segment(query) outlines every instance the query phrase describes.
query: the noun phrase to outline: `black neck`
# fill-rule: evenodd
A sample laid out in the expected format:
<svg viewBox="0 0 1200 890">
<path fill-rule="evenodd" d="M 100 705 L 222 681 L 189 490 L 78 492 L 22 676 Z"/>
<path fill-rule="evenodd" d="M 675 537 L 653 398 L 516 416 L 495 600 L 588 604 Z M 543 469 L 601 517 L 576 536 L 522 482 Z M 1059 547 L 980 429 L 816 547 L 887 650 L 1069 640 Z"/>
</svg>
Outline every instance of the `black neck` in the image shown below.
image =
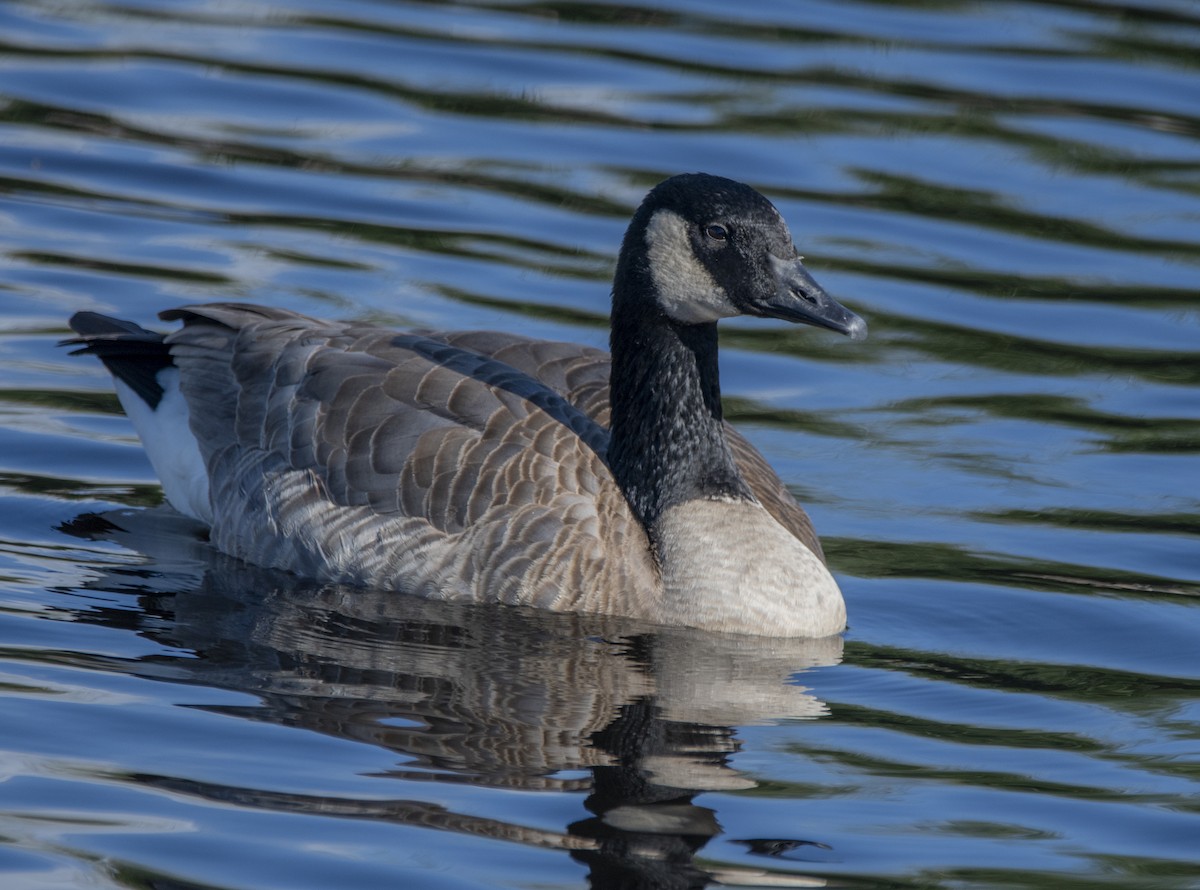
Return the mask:
<svg viewBox="0 0 1200 890">
<path fill-rule="evenodd" d="M 679 326 L 650 305 L 649 290 L 640 287 L 623 289 L 619 275 L 614 297 L 611 349 L 611 437 L 607 456 L 612 472 L 635 513 L 650 532 L 666 508 L 693 498 L 728 497 L 752 500 L 751 492 L 737 470 L 725 437 L 720 396 L 716 323 Z"/>
</svg>

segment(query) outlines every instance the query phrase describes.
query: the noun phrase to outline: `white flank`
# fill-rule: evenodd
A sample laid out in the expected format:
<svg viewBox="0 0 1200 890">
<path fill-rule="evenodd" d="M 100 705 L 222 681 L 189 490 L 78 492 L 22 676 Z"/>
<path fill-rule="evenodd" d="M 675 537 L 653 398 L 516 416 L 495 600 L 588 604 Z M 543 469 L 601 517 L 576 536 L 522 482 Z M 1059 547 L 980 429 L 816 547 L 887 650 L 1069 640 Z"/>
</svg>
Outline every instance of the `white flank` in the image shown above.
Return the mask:
<svg viewBox="0 0 1200 890">
<path fill-rule="evenodd" d="M 190 429 L 188 405 L 179 387 L 179 369 L 172 367 L 159 372 L 157 380 L 165 392 L 157 407 L 153 409 L 122 381 L 114 378 L 116 392 L 126 414 L 130 419 L 143 444 L 146 453 L 162 485 L 166 499 L 178 512 L 207 523 L 212 523 L 212 511 L 209 495 L 209 478 L 195 438 Z"/>
</svg>

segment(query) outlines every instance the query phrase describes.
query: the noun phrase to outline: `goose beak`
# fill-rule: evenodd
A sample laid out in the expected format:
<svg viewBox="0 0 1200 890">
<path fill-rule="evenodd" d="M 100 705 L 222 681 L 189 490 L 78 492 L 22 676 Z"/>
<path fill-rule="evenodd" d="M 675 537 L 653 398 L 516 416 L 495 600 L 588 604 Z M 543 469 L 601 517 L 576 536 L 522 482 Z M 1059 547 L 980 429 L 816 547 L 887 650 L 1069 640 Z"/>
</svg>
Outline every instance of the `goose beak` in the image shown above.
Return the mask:
<svg viewBox="0 0 1200 890">
<path fill-rule="evenodd" d="M 764 316 L 826 328 L 846 335 L 855 340 L 866 339 L 868 326 L 864 320 L 829 296 L 804 267 L 799 257 L 785 260 L 770 255 L 770 262 L 777 289 L 768 299 L 757 303 L 755 307 Z"/>
</svg>

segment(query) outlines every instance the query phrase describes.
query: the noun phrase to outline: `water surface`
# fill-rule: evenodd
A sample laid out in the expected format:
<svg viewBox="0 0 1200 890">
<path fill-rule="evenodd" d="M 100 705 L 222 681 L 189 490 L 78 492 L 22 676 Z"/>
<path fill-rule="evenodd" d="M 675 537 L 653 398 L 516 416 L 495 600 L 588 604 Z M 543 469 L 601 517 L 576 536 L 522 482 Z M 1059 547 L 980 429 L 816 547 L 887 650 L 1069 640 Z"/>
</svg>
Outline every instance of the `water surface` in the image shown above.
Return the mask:
<svg viewBox="0 0 1200 890">
<path fill-rule="evenodd" d="M 469 3 L 157 2 L 46 4 L 16 0 L 0 7 L 0 882 L 6 887 L 587 887 L 790 886 L 1182 888 L 1200 886 L 1200 461 L 1200 13 L 1188 2 Z M 657 180 L 695 169 L 746 180 L 776 201 L 817 279 L 872 325 L 865 344 L 772 322 L 724 322 L 722 364 L 726 409 L 811 511 L 851 610 L 845 642 L 748 641 L 507 609 L 447 607 L 386 593 L 307 585 L 214 556 L 185 524 L 162 520 L 159 488 L 99 365 L 56 348 L 70 312 L 88 308 L 151 324 L 158 309 L 199 300 L 244 299 L 314 314 L 408 326 L 496 328 L 604 346 L 613 257 L 632 208 Z"/>
</svg>

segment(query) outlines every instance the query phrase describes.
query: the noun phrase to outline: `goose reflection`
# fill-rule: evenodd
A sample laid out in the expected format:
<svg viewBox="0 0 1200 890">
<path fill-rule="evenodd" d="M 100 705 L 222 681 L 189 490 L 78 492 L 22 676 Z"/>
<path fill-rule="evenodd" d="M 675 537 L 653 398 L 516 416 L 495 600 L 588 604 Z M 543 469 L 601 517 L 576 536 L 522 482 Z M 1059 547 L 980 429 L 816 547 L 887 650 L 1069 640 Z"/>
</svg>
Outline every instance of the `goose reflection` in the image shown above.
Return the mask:
<svg viewBox="0 0 1200 890">
<path fill-rule="evenodd" d="M 697 860 L 702 846 L 722 832 L 716 812 L 693 801 L 701 792 L 751 789 L 756 783 L 730 764 L 740 744 L 733 727 L 781 718 L 819 717 L 825 706 L 791 678 L 799 670 L 840 661 L 842 639 L 782 640 L 714 635 L 687 629 L 652 627 L 613 617 L 566 615 L 498 606 L 468 606 L 339 586 L 314 586 L 227 559 L 209 549 L 182 517 L 162 511 L 119 511 L 100 517 L 80 517 L 66 531 L 117 540 L 150 557 L 146 567 L 116 569 L 89 583 L 90 588 L 138 593 L 138 632 L 200 657 L 152 656 L 138 661 L 136 674 L 254 694 L 261 706 L 205 706 L 214 711 L 296 727 L 379 746 L 399 754 L 400 763 L 377 777 L 585 795 L 581 818 L 557 831 L 455 812 L 430 801 L 311 795 L 234 786 L 176 776 L 140 775 L 145 785 L 245 807 L 415 825 L 567 852 L 588 867 L 595 888 L 691 888 L 719 882 L 777 886 L 813 886 L 813 876 Z M 765 854 L 798 840 L 744 841 L 749 850 Z M 78 616 L 129 626 L 129 612 Z"/>
</svg>

